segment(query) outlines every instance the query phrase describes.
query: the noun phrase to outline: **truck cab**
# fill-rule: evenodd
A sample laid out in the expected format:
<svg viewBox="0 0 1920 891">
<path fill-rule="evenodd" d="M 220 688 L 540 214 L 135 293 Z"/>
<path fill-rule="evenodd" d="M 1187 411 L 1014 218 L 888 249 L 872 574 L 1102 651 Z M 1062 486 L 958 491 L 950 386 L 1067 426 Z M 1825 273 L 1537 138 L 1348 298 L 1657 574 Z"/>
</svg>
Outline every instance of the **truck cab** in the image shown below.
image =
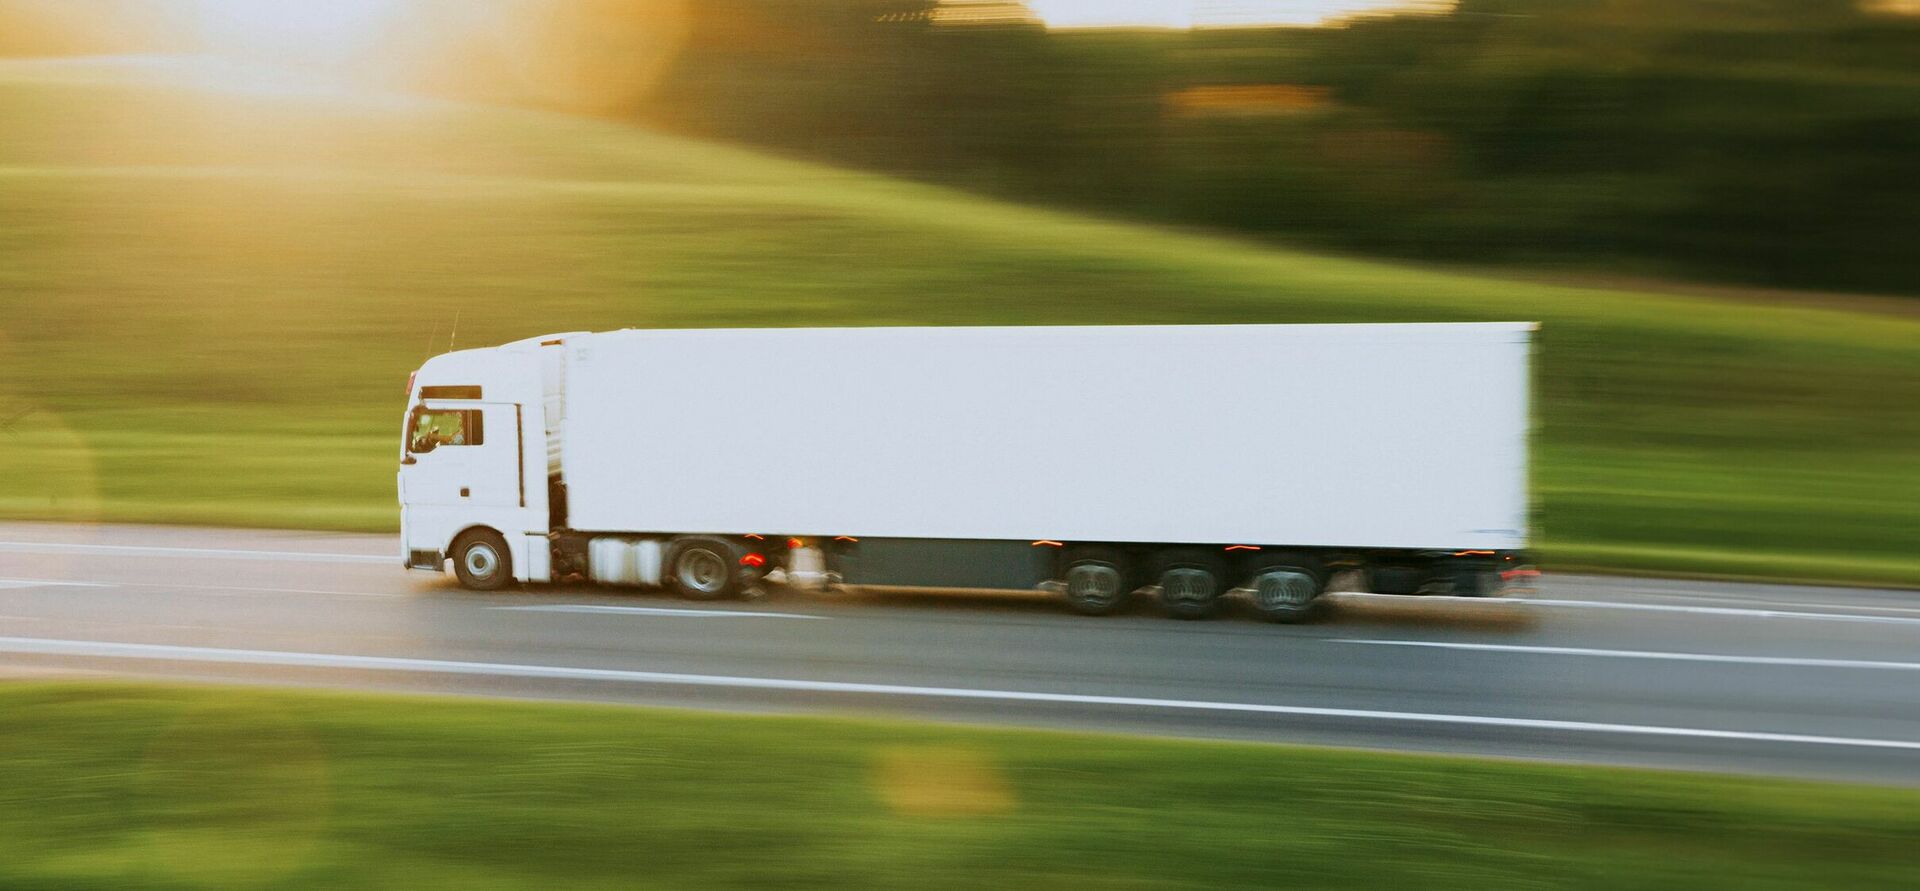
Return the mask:
<svg viewBox="0 0 1920 891">
<path fill-rule="evenodd" d="M 550 577 L 549 440 L 557 434 L 557 424 L 549 424 L 549 369 L 557 369 L 567 335 L 553 335 L 490 348 L 451 352 L 431 358 L 410 377 L 399 452 L 397 492 L 401 510 L 401 550 L 405 567 L 441 571 L 457 545 L 475 537 L 486 540 L 481 547 L 466 548 L 454 570 L 464 584 L 493 589 L 514 581 L 547 581 Z"/>
</svg>

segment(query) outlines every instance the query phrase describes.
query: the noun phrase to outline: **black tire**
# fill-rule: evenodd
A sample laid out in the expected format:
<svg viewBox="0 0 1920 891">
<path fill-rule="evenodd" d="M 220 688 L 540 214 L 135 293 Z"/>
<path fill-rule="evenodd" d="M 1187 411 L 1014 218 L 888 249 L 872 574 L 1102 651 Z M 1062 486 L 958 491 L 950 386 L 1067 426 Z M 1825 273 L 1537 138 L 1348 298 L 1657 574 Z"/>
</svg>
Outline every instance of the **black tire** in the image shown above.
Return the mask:
<svg viewBox="0 0 1920 891">
<path fill-rule="evenodd" d="M 1182 549 L 1161 553 L 1156 560 L 1161 605 L 1168 615 L 1185 620 L 1203 619 L 1212 616 L 1217 610 L 1226 571 L 1225 562 L 1217 555 L 1198 549 Z"/>
<path fill-rule="evenodd" d="M 513 582 L 512 558 L 504 538 L 496 532 L 486 529 L 477 529 L 462 534 L 454 543 L 451 555 L 456 576 L 462 586 L 470 590 L 483 591 L 498 590 Z"/>
<path fill-rule="evenodd" d="M 1062 559 L 1061 577 L 1065 584 L 1064 596 L 1072 610 L 1084 615 L 1105 615 L 1113 613 L 1127 604 L 1134 589 L 1138 587 L 1137 580 L 1126 554 L 1117 548 L 1096 546 L 1072 548 Z"/>
<path fill-rule="evenodd" d="M 707 537 L 696 537 L 677 540 L 670 546 L 665 564 L 668 584 L 676 593 L 687 599 L 707 601 L 738 597 L 743 588 L 739 562 L 745 554 L 737 545 L 722 539 Z"/>
<path fill-rule="evenodd" d="M 1323 563 L 1309 554 L 1275 552 L 1265 553 L 1246 564 L 1249 569 L 1248 587 L 1252 589 L 1252 605 L 1263 618 L 1280 623 L 1293 624 L 1313 621 L 1323 614 L 1325 604 L 1321 598 L 1326 588 L 1327 576 Z"/>
</svg>

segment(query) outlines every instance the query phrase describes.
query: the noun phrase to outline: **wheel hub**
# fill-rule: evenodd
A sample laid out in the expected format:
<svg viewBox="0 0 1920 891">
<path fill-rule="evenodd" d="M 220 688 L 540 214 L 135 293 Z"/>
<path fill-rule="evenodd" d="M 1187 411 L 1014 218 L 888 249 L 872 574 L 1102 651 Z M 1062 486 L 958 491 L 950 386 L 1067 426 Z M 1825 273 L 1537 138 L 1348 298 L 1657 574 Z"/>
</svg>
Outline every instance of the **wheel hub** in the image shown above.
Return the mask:
<svg viewBox="0 0 1920 891">
<path fill-rule="evenodd" d="M 465 568 L 469 575 L 477 579 L 489 579 L 498 570 L 499 558 L 491 546 L 484 544 L 475 544 L 466 550 L 463 561 Z"/>
<path fill-rule="evenodd" d="M 1215 594 L 1212 575 L 1204 570 L 1194 569 L 1173 569 L 1165 573 L 1162 580 L 1162 586 L 1166 597 L 1172 601 L 1197 604 L 1211 600 Z"/>
<path fill-rule="evenodd" d="M 1307 606 L 1315 595 L 1315 586 L 1312 577 L 1297 571 L 1282 570 L 1262 573 L 1256 581 L 1254 591 L 1259 607 L 1271 612 L 1298 610 Z"/>
<path fill-rule="evenodd" d="M 1120 574 L 1114 567 L 1102 564 L 1080 564 L 1069 569 L 1066 580 L 1068 596 L 1075 601 L 1095 605 L 1104 605 L 1112 602 L 1121 595 Z"/>
<path fill-rule="evenodd" d="M 684 586 L 703 592 L 709 592 L 717 590 L 725 583 L 727 567 L 724 561 L 716 554 L 707 550 L 694 550 L 689 552 L 680 560 L 679 571 L 679 579 Z"/>
</svg>

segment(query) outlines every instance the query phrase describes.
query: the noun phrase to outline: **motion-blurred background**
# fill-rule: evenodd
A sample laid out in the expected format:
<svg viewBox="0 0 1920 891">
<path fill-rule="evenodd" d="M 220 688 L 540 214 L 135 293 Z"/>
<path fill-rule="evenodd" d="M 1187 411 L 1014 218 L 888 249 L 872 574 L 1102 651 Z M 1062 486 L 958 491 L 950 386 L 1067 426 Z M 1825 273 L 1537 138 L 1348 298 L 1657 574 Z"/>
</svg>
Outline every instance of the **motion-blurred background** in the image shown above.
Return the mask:
<svg viewBox="0 0 1920 891">
<path fill-rule="evenodd" d="M 634 326 L 1540 320 L 1536 517 L 1547 564 L 1819 580 L 1920 583 L 1920 266 L 1910 259 L 1920 236 L 1920 6 L 1906 0 L 1469 0 L 1415 3 L 1368 0 L 333 0 L 0 0 L 0 473 L 0 517 L 189 522 L 377 530 L 390 528 L 402 382 L 426 354 L 555 331 Z M 775 436 L 808 423 L 805 382 L 772 381 L 740 414 Z M 1340 417 L 1298 417 L 1301 436 Z"/>
</svg>

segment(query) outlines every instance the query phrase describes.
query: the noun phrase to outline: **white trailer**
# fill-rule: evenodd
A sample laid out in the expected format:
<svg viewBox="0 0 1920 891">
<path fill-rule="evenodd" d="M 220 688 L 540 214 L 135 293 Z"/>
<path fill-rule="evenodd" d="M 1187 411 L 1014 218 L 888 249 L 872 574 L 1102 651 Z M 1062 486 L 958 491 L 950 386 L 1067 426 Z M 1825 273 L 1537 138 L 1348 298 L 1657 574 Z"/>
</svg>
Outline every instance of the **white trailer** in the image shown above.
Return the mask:
<svg viewBox="0 0 1920 891">
<path fill-rule="evenodd" d="M 411 380 L 399 483 L 406 565 L 439 571 L 450 558 L 462 583 L 477 588 L 564 578 L 673 587 L 689 597 L 721 597 L 752 589 L 771 570 L 851 585 L 1055 589 L 1083 613 L 1115 610 L 1137 589 L 1151 589 L 1174 616 L 1206 616 L 1226 591 L 1243 590 L 1262 613 L 1286 621 L 1310 616 L 1333 571 L 1363 571 L 1374 591 L 1486 593 L 1526 568 L 1530 333 L 1529 323 L 644 330 L 556 335 L 434 357 Z"/>
</svg>

